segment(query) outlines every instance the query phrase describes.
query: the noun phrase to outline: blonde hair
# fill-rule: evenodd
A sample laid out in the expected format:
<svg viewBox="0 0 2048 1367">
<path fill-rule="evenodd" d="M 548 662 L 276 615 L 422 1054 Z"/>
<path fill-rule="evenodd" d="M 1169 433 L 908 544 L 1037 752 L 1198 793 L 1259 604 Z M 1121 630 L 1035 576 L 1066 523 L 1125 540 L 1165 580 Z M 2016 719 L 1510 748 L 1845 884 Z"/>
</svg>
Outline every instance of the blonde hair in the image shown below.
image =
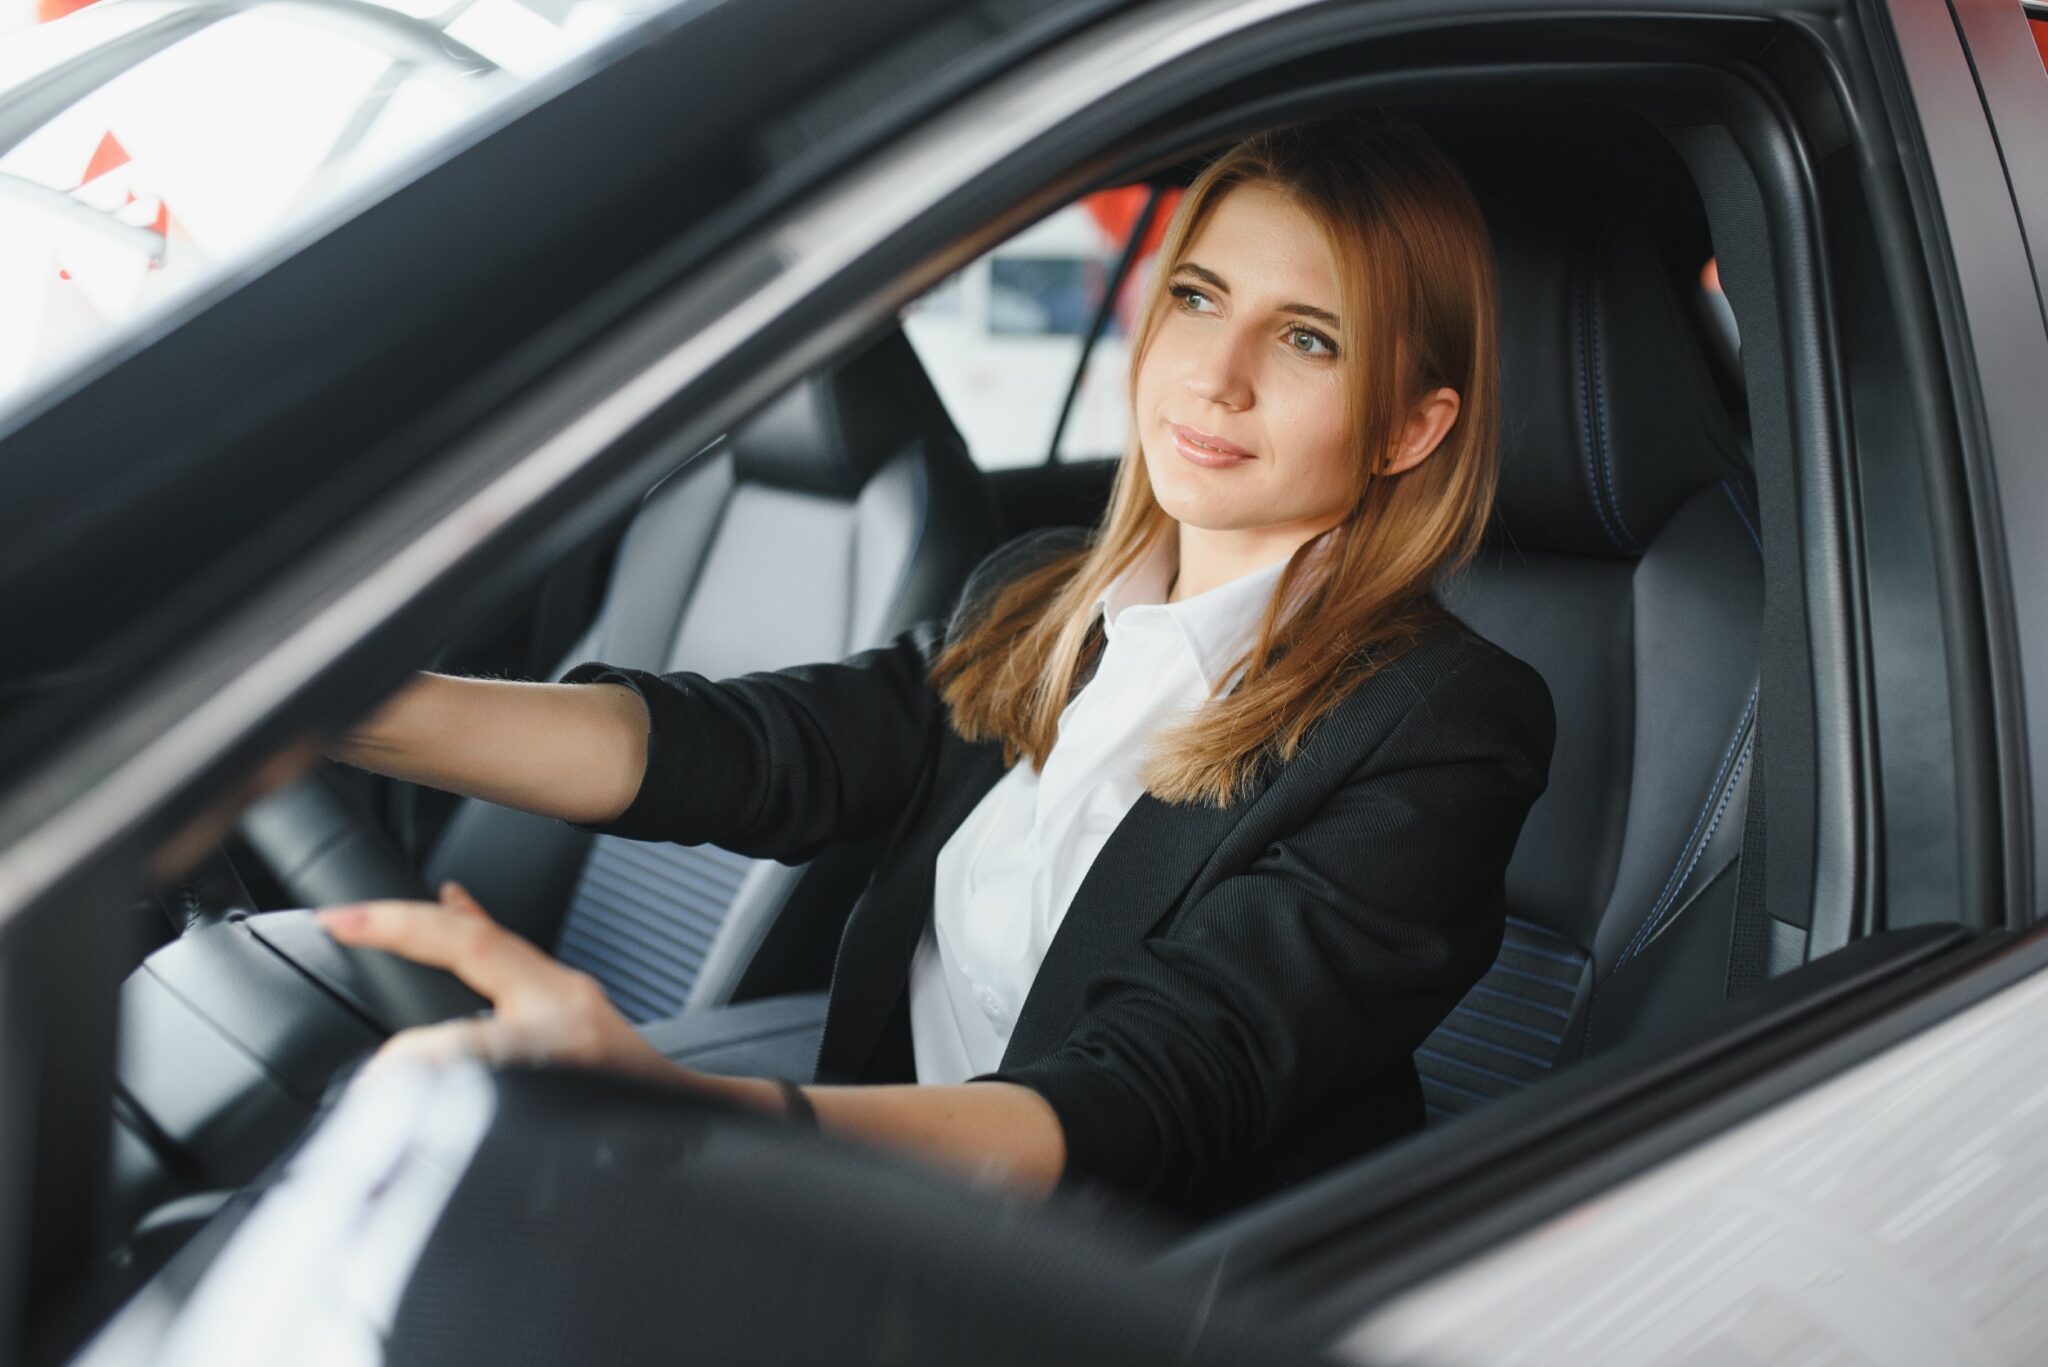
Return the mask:
<svg viewBox="0 0 2048 1367">
<path fill-rule="evenodd" d="M 1482 214 L 1463 177 L 1429 137 L 1405 118 L 1373 111 L 1265 129 L 1226 149 L 1193 180 L 1169 223 L 1133 335 L 1127 394 L 1134 409 L 1138 371 L 1169 299 L 1168 279 L 1217 203 L 1237 185 L 1258 184 L 1284 192 L 1321 227 L 1335 250 L 1344 316 L 1357 322 L 1340 362 L 1348 367 L 1347 401 L 1357 452 L 1351 511 L 1343 521 L 1305 542 L 1288 560 L 1248 651 L 1218 676 L 1238 686 L 1154 738 L 1139 775 L 1150 793 L 1167 802 L 1230 804 L 1246 791 L 1263 761 L 1291 759 L 1316 721 L 1423 637 L 1444 616 L 1429 592 L 1439 576 L 1465 563 L 1478 548 L 1498 472 L 1498 309 L 1493 254 Z M 1088 544 L 1017 575 L 944 649 L 929 672 L 959 734 L 970 740 L 1001 739 L 1006 765 L 1025 755 L 1041 768 L 1057 737 L 1058 718 L 1102 644 L 1091 610 L 1096 596 L 1170 531 L 1171 517 L 1154 498 L 1134 423 L 1106 510 Z M 1458 416 L 1430 458 L 1399 474 L 1377 473 L 1417 399 L 1443 385 L 1460 394 Z"/>
</svg>

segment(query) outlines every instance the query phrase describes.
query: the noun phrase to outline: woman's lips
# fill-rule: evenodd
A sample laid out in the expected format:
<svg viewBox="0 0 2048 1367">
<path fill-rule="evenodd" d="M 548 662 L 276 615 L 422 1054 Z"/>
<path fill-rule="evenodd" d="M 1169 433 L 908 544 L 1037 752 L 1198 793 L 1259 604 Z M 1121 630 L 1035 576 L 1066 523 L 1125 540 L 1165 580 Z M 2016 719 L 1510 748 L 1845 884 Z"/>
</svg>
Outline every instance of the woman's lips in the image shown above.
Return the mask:
<svg viewBox="0 0 2048 1367">
<path fill-rule="evenodd" d="M 1168 423 L 1176 447 L 1185 458 L 1198 465 L 1213 468 L 1241 464 L 1254 458 L 1250 452 L 1223 439 L 1193 428 L 1174 423 Z"/>
</svg>

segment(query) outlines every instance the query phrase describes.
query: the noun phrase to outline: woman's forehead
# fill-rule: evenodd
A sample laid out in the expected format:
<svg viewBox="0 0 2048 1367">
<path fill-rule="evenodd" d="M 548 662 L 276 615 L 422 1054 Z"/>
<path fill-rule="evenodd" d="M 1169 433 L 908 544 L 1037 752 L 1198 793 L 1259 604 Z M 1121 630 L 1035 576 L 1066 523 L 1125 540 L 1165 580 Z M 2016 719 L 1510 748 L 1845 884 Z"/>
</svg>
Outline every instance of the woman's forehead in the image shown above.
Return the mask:
<svg viewBox="0 0 2048 1367">
<path fill-rule="evenodd" d="M 1301 302 L 1338 313 L 1341 293 L 1335 253 L 1322 226 L 1290 196 L 1274 187 L 1252 183 L 1232 187 L 1213 205 L 1182 255 L 1182 265 L 1197 265 L 1221 278 L 1234 300 L 1248 306 Z"/>
</svg>

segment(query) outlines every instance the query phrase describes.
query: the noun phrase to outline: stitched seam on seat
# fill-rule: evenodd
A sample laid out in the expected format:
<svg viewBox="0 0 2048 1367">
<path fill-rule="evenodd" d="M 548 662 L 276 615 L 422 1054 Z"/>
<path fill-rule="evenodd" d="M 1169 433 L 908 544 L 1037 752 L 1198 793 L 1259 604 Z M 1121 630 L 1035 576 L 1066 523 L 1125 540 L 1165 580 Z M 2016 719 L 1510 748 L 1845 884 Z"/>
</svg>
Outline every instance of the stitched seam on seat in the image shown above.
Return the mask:
<svg viewBox="0 0 2048 1367">
<path fill-rule="evenodd" d="M 1581 960 L 1584 955 L 1577 942 L 1570 936 L 1536 922 L 1510 915 L 1505 918 L 1509 925 L 1528 930 L 1562 943 L 1579 952 Z"/>
<path fill-rule="evenodd" d="M 1600 346 L 1600 295 L 1599 258 L 1619 221 L 1619 217 L 1608 220 L 1599 233 L 1588 268 L 1591 299 L 1588 330 L 1592 367 L 1594 372 L 1593 411 L 1597 424 L 1597 447 L 1605 477 L 1604 490 L 1614 523 L 1627 543 L 1627 549 L 1640 550 L 1640 543 L 1627 526 L 1620 507 L 1615 483 L 1606 423 L 1606 390 Z"/>
<path fill-rule="evenodd" d="M 1590 250 L 1580 264 L 1580 278 L 1575 293 L 1573 317 L 1577 334 L 1576 356 L 1578 372 L 1582 442 L 1589 493 L 1602 528 L 1618 549 L 1627 549 L 1609 520 L 1595 463 L 1593 421 L 1592 417 L 1589 307 L 1590 279 L 1593 273 L 1592 259 Z"/>
<path fill-rule="evenodd" d="M 1549 988 L 1563 990 L 1563 985 L 1558 980 L 1515 968 L 1496 962 L 1488 972 L 1503 974 L 1539 984 Z"/>
<path fill-rule="evenodd" d="M 1565 964 L 1576 968 L 1583 964 L 1585 956 L 1581 953 L 1568 954 L 1555 951 L 1545 950 L 1526 945 L 1520 945 L 1510 942 L 1504 942 L 1500 953 L 1515 953 L 1545 961 Z"/>
<path fill-rule="evenodd" d="M 1447 1025 L 1439 1025 L 1434 1034 L 1482 1048 L 1547 1069 L 1552 1066 L 1552 1060 L 1528 1051 L 1454 1029 Z"/>
<path fill-rule="evenodd" d="M 1531 999 L 1516 995 L 1482 982 L 1470 990 L 1474 994 L 1499 997 L 1503 1000 L 1554 1016 L 1569 1023 L 1570 1011 Z M 1497 964 L 1492 972 L 1500 970 Z M 1552 984 L 1561 988 L 1562 984 Z"/>
<path fill-rule="evenodd" d="M 1451 1082 L 1435 1074 L 1427 1074 L 1420 1079 L 1425 1087 L 1432 1086 L 1461 1095 L 1477 1102 L 1492 1102 L 1499 1098 L 1474 1089 Z"/>
<path fill-rule="evenodd" d="M 1722 480 L 1721 485 L 1758 554 L 1762 557 L 1762 548 L 1759 533 L 1741 503 L 1732 484 L 1726 480 Z"/>
<path fill-rule="evenodd" d="M 1737 751 L 1741 747 L 1758 699 L 1758 690 L 1753 688 L 1735 731 L 1718 767 L 1707 798 L 1681 850 L 1670 877 L 1653 904 L 1643 924 L 1632 937 L 1617 960 L 1616 967 L 1634 955 L 1655 917 L 1660 914 L 1677 888 L 1682 884 L 1684 862 L 1721 796 Z"/>
<path fill-rule="evenodd" d="M 1499 1028 L 1511 1029 L 1534 1036 L 1554 1045 L 1563 1040 L 1563 1031 L 1553 1032 L 1484 1011 L 1470 1004 L 1469 1000 L 1460 1002 L 1448 1019 L 1455 1018 L 1461 1013 Z M 1509 996 L 1510 1001 L 1518 1000 Z"/>
<path fill-rule="evenodd" d="M 1753 743 L 1744 747 L 1742 754 L 1730 776 L 1712 823 L 1701 840 L 1674 889 L 1674 894 L 1685 886 L 1709 846 L 1732 800 L 1741 776 L 1753 753 Z M 1654 938 L 1664 911 L 1670 910 L 1668 901 L 1644 926 L 1643 948 Z M 1640 947 L 1631 953 L 1642 952 Z"/>
<path fill-rule="evenodd" d="M 1474 1075 L 1503 1083 L 1517 1088 L 1529 1085 L 1530 1079 L 1519 1078 L 1501 1071 L 1470 1062 L 1439 1050 L 1425 1046 L 1415 1049 L 1416 1056 L 1429 1058 L 1463 1070 Z"/>
</svg>

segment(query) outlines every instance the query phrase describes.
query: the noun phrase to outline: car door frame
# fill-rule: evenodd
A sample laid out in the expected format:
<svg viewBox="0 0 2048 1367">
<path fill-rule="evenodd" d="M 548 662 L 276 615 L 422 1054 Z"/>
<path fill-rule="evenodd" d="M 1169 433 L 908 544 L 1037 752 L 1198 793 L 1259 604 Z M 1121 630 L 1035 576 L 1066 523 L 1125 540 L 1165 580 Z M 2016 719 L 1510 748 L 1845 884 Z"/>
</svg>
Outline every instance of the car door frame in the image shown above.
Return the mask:
<svg viewBox="0 0 2048 1367">
<path fill-rule="evenodd" d="M 437 429 L 449 451 L 408 476 L 153 676 L 154 693 L 129 699 L 68 755 L 73 770 L 47 776 L 57 811 L 33 821 L 13 796 L 13 829 L 26 834 L 0 854 L 0 922 L 58 928 L 68 900 L 117 893 L 139 869 L 170 866 L 206 846 L 246 791 L 242 777 L 347 721 L 403 675 L 403 661 L 425 657 L 448 614 L 472 608 L 621 512 L 639 487 L 788 382 L 890 317 L 896 304 L 1079 190 L 1129 177 L 1101 128 L 1075 127 L 1100 96 L 1072 71 L 1123 92 L 1189 51 L 1210 51 L 1231 28 L 1299 19 L 1287 41 L 1312 41 L 1343 8 L 1263 0 L 1219 0 L 1195 9 L 1142 8 L 1107 18 L 1074 68 L 1040 73 L 1030 66 L 963 103 L 963 113 L 914 135 L 722 262 L 734 266 L 677 282 L 663 306 L 635 313 L 553 380 L 455 439 Z M 105 1094 L 105 1045 L 91 1043 L 111 1012 L 107 962 L 87 951 L 66 956 L 58 944 L 54 934 L 35 967 L 69 963 L 71 970 L 36 983 L 11 975 L 0 998 L 13 1026 L 77 1025 L 86 1041 L 66 1095 Z M 1438 1 L 1373 7 L 1378 24 L 1447 24 L 1453 8 Z M 1633 1134 L 1670 1139 L 1677 1131 L 1634 1115 L 1623 1120 Z M 1342 13 L 1354 37 L 1376 26 Z M 25 1173 L 19 1149 L 3 1193 Z M 1538 17 L 1553 7 L 1531 3 L 1508 7 Z M 10 1046 L 13 1067 L 33 1065 Z"/>
</svg>

